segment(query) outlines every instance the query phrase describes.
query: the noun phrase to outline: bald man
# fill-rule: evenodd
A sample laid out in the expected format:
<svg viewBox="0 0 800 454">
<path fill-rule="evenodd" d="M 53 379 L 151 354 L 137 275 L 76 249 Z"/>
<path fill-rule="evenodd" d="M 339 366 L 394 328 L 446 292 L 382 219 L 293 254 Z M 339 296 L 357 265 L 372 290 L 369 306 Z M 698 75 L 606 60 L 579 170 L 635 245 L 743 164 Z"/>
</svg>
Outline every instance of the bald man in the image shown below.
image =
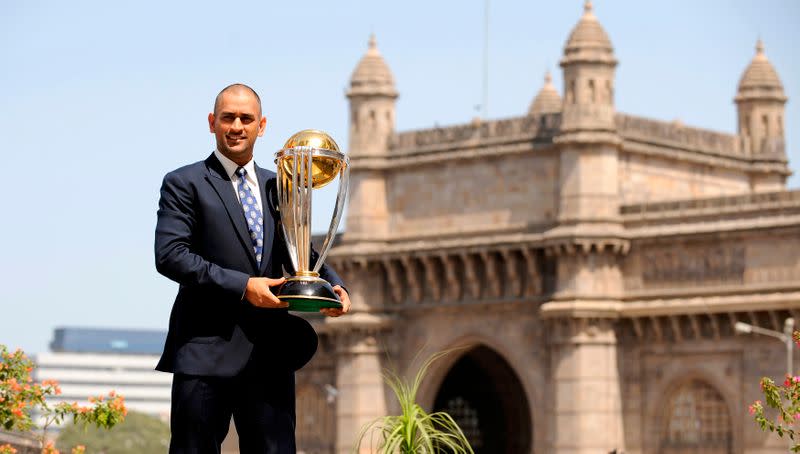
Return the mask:
<svg viewBox="0 0 800 454">
<path fill-rule="evenodd" d="M 287 312 L 287 305 L 275 296 L 272 289 L 284 282 L 284 271 L 293 272 L 280 226 L 275 173 L 258 167 L 253 160 L 254 143 L 266 131 L 266 118 L 262 116 L 260 96 L 250 87 L 236 83 L 221 90 L 208 117 L 209 130 L 216 137 L 216 149 L 207 159 L 180 168 L 165 175 L 161 189 L 155 239 L 156 268 L 161 274 L 181 284 L 172 309 L 164 351 L 156 369 L 173 373 L 170 453 L 219 453 L 233 416 L 242 453 L 295 453 L 294 372 L 308 362 L 316 351 L 318 337 L 308 322 Z M 322 309 L 323 314 L 336 318 L 349 311 L 350 299 L 339 276 L 328 266 L 321 267 L 320 276 L 330 282 L 342 301 L 343 309 Z"/>
</svg>

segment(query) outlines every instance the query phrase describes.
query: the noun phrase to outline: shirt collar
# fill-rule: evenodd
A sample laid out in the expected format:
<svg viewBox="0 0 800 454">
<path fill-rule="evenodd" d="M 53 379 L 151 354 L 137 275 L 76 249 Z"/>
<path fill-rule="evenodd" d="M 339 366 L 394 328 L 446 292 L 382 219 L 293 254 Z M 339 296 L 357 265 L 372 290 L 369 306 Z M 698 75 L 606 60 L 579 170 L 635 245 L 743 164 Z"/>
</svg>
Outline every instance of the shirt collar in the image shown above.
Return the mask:
<svg viewBox="0 0 800 454">
<path fill-rule="evenodd" d="M 214 153 L 217 158 L 221 163 L 227 174 L 231 180 L 234 180 L 234 175 L 238 180 L 238 175 L 235 175 L 236 170 L 240 167 L 239 165 L 222 154 L 219 150 L 215 149 Z M 250 161 L 243 166 L 247 172 L 247 176 L 251 178 L 253 181 L 257 181 L 256 177 L 254 161 L 252 158 Z"/>
</svg>

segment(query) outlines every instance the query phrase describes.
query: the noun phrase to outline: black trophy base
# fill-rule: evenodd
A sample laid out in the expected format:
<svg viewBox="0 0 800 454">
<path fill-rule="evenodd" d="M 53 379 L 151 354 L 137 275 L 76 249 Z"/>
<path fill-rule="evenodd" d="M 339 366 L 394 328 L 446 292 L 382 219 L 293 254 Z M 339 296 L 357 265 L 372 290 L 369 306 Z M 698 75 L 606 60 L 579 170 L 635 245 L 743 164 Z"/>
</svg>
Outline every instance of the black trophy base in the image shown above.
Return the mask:
<svg viewBox="0 0 800 454">
<path fill-rule="evenodd" d="M 341 308 L 343 307 L 338 296 L 333 290 L 332 286 L 325 280 L 317 277 L 293 276 L 285 281 L 279 288 L 276 295 L 279 299 L 288 303 L 290 311 L 307 312 L 317 312 L 323 308 Z"/>
</svg>

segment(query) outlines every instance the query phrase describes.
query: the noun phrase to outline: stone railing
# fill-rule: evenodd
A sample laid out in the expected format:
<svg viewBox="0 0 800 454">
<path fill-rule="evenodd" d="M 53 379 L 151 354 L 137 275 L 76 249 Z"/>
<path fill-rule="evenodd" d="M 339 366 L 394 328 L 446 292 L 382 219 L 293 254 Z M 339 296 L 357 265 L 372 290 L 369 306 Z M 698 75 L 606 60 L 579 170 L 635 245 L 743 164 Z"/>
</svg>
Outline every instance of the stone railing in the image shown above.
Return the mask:
<svg viewBox="0 0 800 454">
<path fill-rule="evenodd" d="M 742 157 L 744 155 L 741 149 L 738 136 L 730 134 L 689 127 L 677 122 L 666 122 L 630 115 L 617 113 L 616 118 L 616 124 L 618 132 L 623 139 L 652 142 L 721 155 Z"/>
<path fill-rule="evenodd" d="M 513 138 L 524 137 L 548 139 L 553 137 L 559 130 L 561 118 L 560 114 L 543 114 L 543 115 L 519 117 L 487 121 L 477 121 L 467 124 L 418 130 L 398 133 L 390 138 L 390 149 L 396 154 L 405 152 L 412 153 L 429 146 L 438 145 L 455 145 L 473 142 L 479 142 L 496 138 Z"/>
<path fill-rule="evenodd" d="M 759 193 L 750 193 L 739 195 L 710 198 L 680 200 L 627 205 L 620 207 L 620 213 L 628 220 L 640 219 L 656 216 L 687 216 L 703 214 L 707 212 L 716 212 L 730 210 L 742 211 L 761 210 L 790 207 L 795 208 L 800 208 L 800 190 Z"/>
</svg>

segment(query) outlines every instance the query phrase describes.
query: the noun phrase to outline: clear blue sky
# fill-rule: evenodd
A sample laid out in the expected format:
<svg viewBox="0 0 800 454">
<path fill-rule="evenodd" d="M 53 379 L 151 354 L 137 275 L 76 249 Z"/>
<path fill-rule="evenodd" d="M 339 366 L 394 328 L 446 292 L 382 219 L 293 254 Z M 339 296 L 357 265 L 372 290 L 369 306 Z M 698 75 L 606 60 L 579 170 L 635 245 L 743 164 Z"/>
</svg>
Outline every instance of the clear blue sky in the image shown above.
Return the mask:
<svg viewBox="0 0 800 454">
<path fill-rule="evenodd" d="M 372 31 L 395 76 L 400 96 L 397 107 L 399 130 L 468 122 L 481 100 L 483 1 L 361 1 L 147 2 L 35 1 L 1 2 L 0 16 L 0 129 L 5 173 L 0 185 L 4 216 L 0 228 L 0 342 L 32 352 L 45 351 L 54 326 L 68 325 L 165 329 L 176 285 L 155 273 L 152 246 L 158 190 L 163 175 L 173 168 L 205 158 L 214 146 L 205 120 L 217 90 L 232 82 L 247 82 L 260 92 L 269 121 L 267 134 L 256 146 L 256 161 L 269 165 L 273 153 L 296 130 L 312 127 L 326 129 L 346 148 L 348 115 L 344 89 Z M 620 111 L 733 133 L 736 119 L 732 100 L 740 75 L 752 57 L 757 36 L 761 36 L 790 98 L 785 118 L 790 165 L 800 166 L 800 60 L 798 56 L 800 1 L 611 1 L 595 0 L 595 11 L 613 42 L 618 59 L 616 105 Z M 490 118 L 522 115 L 541 85 L 545 69 L 552 69 L 556 86 L 561 87 L 560 59 L 564 41 L 582 13 L 582 1 L 492 1 L 490 13 Z M 800 180 L 794 176 L 789 185 L 798 188 Z"/>
</svg>

